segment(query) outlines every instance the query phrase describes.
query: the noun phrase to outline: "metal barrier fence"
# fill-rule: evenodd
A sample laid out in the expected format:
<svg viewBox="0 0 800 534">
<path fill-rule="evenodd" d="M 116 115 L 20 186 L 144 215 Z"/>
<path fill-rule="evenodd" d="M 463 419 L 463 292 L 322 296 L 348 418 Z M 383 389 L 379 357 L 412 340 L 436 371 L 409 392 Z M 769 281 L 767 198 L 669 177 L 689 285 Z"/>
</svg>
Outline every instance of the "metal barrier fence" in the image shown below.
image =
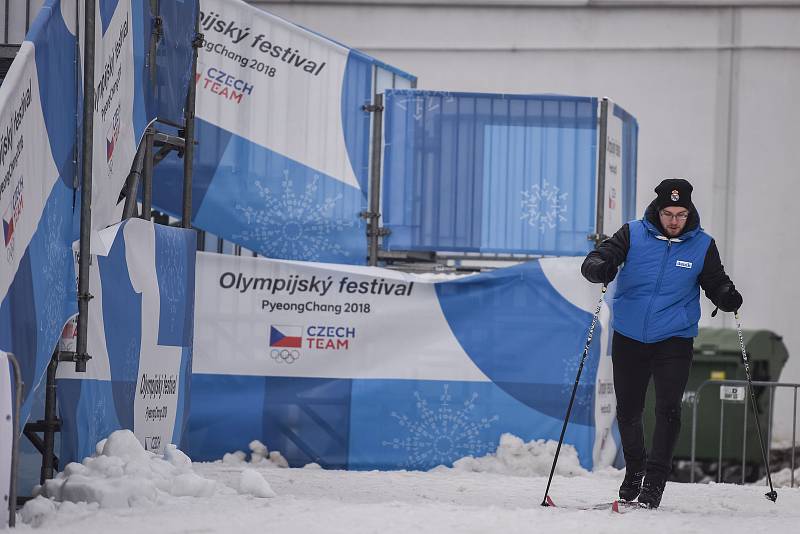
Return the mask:
<svg viewBox="0 0 800 534">
<path fill-rule="evenodd" d="M 10 474 L 10 484 L 8 490 L 8 500 L 6 504 L 8 508 L 8 527 L 15 527 L 16 515 L 17 476 L 19 455 L 19 440 L 20 436 L 19 425 L 20 410 L 22 405 L 23 388 L 22 375 L 18 361 L 12 353 L 6 353 L 8 364 L 0 355 L 0 364 L 5 365 L 11 364 L 13 381 L 15 387 L 13 393 L 12 422 L 11 426 L 13 431 L 12 444 Z M 0 529 L 5 528 L 0 523 Z"/>
<path fill-rule="evenodd" d="M 697 414 L 700 394 L 704 387 L 711 385 L 716 385 L 720 387 L 720 401 L 718 464 L 717 482 L 721 482 L 722 474 L 723 435 L 725 412 L 725 403 L 734 400 L 743 401 L 742 450 L 742 484 L 745 483 L 747 442 L 747 429 L 748 415 L 751 410 L 751 404 L 748 400 L 750 395 L 748 382 L 744 380 L 706 380 L 696 389 L 692 402 L 691 466 L 690 482 L 694 483 L 695 473 L 697 426 Z M 791 459 L 791 478 L 790 487 L 794 487 L 795 482 L 796 454 L 797 399 L 800 383 L 784 383 L 764 381 L 753 381 L 749 383 L 754 387 L 762 387 L 769 388 L 767 419 L 768 423 L 765 444 L 767 459 L 770 458 L 772 438 L 774 397 L 776 388 L 793 388 L 792 438 Z"/>
</svg>

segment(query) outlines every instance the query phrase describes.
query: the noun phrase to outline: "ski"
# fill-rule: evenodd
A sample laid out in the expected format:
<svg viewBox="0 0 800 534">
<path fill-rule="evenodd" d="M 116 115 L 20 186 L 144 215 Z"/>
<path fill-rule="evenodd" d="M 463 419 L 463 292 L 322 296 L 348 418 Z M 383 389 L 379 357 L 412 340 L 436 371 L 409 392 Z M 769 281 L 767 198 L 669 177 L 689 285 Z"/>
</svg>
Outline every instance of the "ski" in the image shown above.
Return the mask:
<svg viewBox="0 0 800 534">
<path fill-rule="evenodd" d="M 612 511 L 618 513 L 625 513 L 632 510 L 641 509 L 651 509 L 647 504 L 636 501 L 627 501 L 615 500 L 612 504 Z"/>
<path fill-rule="evenodd" d="M 552 499 L 548 496 L 546 499 L 546 506 L 553 507 L 558 507 L 567 509 L 582 510 L 610 510 L 616 513 L 626 513 L 633 510 L 640 509 L 649 509 L 648 505 L 634 501 L 628 501 L 616 500 L 609 502 L 590 505 L 564 506 L 556 505 Z"/>
</svg>

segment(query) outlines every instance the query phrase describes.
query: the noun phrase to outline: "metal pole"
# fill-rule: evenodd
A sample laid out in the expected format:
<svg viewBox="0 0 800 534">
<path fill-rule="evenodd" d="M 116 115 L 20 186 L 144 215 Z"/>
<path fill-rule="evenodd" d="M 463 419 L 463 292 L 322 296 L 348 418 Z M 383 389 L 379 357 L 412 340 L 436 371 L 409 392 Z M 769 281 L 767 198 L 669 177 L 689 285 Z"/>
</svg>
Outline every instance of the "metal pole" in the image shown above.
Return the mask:
<svg viewBox="0 0 800 534">
<path fill-rule="evenodd" d="M 777 494 L 773 486 L 771 478 L 769 459 L 763 440 L 763 435 L 761 429 L 759 413 L 758 407 L 753 390 L 748 356 L 744 344 L 740 319 L 737 311 L 734 315 L 736 323 L 737 331 L 745 373 L 750 390 L 750 399 L 759 439 L 759 443 L 766 472 L 766 479 L 770 489 L 765 495 L 769 500 L 775 502 L 777 498 Z"/>
<path fill-rule="evenodd" d="M 144 141 L 145 143 L 144 153 L 143 174 L 142 207 L 142 211 L 141 218 L 145 220 L 151 220 L 152 202 L 153 157 L 153 150 L 154 134 L 152 126 L 146 129 Z"/>
<path fill-rule="evenodd" d="M 86 362 L 90 357 L 87 352 L 88 302 L 92 298 L 89 292 L 89 274 L 91 227 L 92 173 L 94 97 L 95 26 L 95 0 L 85 0 L 84 32 L 85 30 L 84 53 L 83 109 L 82 153 L 82 183 L 79 260 L 78 301 L 79 312 L 78 321 L 77 346 L 75 358 L 76 372 L 86 372 Z"/>
<path fill-rule="evenodd" d="M 139 186 L 140 185 L 145 154 L 145 144 L 144 142 L 138 147 L 131 172 L 128 177 L 127 184 L 127 191 L 123 213 L 123 220 L 133 217 L 136 211 Z"/>
<path fill-rule="evenodd" d="M 695 391 L 695 395 L 692 399 L 692 429 L 691 450 L 690 479 L 690 483 L 694 483 L 695 475 L 696 438 L 697 418 L 697 401 L 702 385 Z"/>
<path fill-rule="evenodd" d="M 9 22 L 10 16 L 9 11 L 10 7 L 9 4 L 10 0 L 5 0 L 5 10 L 4 33 L 4 43 L 8 44 L 9 34 Z"/>
<path fill-rule="evenodd" d="M 720 399 L 720 414 L 719 437 L 718 460 L 718 470 L 717 483 L 721 483 L 722 467 L 722 454 L 723 442 L 724 420 L 724 409 L 725 403 L 724 399 Z"/>
<path fill-rule="evenodd" d="M 745 401 L 743 404 L 743 431 L 742 454 L 742 485 L 745 481 L 746 460 L 747 440 L 748 436 L 747 431 L 748 405 L 747 407 L 747 400 L 746 402 L 748 391 L 748 386 L 745 386 Z"/>
<path fill-rule="evenodd" d="M 794 486 L 795 459 L 796 453 L 796 431 L 797 409 L 797 387 L 794 387 L 793 390 L 794 394 L 793 399 L 794 399 L 793 408 L 793 415 L 792 422 L 793 420 L 792 445 L 791 468 L 791 482 L 790 487 L 793 488 Z"/>
<path fill-rule="evenodd" d="M 193 155 L 194 150 L 196 88 L 196 77 L 198 49 L 202 45 L 203 37 L 199 30 L 199 10 L 195 20 L 195 37 L 192 42 L 193 52 L 192 50 L 191 78 L 186 101 L 185 119 L 183 176 L 184 180 L 183 185 L 182 221 L 180 225 L 184 228 L 191 228 L 192 210 Z"/>
<path fill-rule="evenodd" d="M 598 150 L 598 173 L 596 199 L 597 212 L 596 217 L 595 243 L 599 243 L 602 239 L 604 223 L 605 193 L 605 180 L 607 137 L 608 103 L 608 98 L 602 98 L 600 104 L 600 110 Z"/>
<path fill-rule="evenodd" d="M 54 450 L 55 435 L 58 425 L 56 409 L 56 373 L 58 365 L 58 352 L 56 352 L 51 359 L 47 369 L 45 400 L 45 414 L 44 421 L 45 427 L 43 433 L 44 449 L 40 477 L 40 484 L 44 484 L 46 480 L 52 479 L 56 468 Z"/>
<path fill-rule="evenodd" d="M 369 265 L 376 266 L 378 262 L 378 255 L 380 231 L 379 232 L 381 177 L 381 160 L 382 138 L 382 117 L 384 108 L 383 94 L 376 94 L 375 99 L 373 121 L 370 188 L 368 233 L 369 241 Z"/>
<path fill-rule="evenodd" d="M 769 406 L 767 424 L 768 422 L 768 426 L 767 457 L 771 458 L 772 435 L 773 431 L 773 412 L 774 398 L 775 388 L 771 387 L 769 390 Z"/>
<path fill-rule="evenodd" d="M 603 284 L 602 292 L 595 311 L 589 330 L 587 338 L 582 354 L 567 410 L 564 420 L 549 477 L 541 506 L 555 506 L 552 500 L 549 496 L 549 491 L 557 463 L 560 451 L 564 438 L 579 382 L 586 358 L 593 338 L 595 327 L 598 321 L 603 301 L 607 290 L 607 286 Z"/>
<path fill-rule="evenodd" d="M 24 385 L 22 381 L 22 377 L 18 361 L 12 353 L 7 353 L 8 359 L 12 365 L 15 378 L 15 409 L 13 415 L 13 430 L 12 449 L 11 482 L 9 492 L 9 527 L 15 528 L 17 491 L 17 475 L 19 455 L 19 420 L 22 403 L 23 389 Z"/>
</svg>

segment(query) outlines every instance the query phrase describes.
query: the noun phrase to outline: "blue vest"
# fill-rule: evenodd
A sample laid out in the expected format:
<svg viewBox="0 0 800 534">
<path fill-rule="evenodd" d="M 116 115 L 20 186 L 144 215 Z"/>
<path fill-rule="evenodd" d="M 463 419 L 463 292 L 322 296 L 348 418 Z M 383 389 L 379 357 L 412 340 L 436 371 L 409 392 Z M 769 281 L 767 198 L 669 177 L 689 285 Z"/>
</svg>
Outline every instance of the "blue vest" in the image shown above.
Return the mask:
<svg viewBox="0 0 800 534">
<path fill-rule="evenodd" d="M 698 323 L 701 313 L 699 300 L 700 290 L 698 278 L 703 268 L 706 253 L 712 239 L 698 226 L 676 238 L 667 239 L 648 221 L 643 219 L 628 223 L 630 232 L 630 245 L 625 262 L 619 273 L 613 304 L 612 328 L 625 336 L 646 343 L 654 343 L 674 336 L 692 338 L 698 335 Z"/>
</svg>

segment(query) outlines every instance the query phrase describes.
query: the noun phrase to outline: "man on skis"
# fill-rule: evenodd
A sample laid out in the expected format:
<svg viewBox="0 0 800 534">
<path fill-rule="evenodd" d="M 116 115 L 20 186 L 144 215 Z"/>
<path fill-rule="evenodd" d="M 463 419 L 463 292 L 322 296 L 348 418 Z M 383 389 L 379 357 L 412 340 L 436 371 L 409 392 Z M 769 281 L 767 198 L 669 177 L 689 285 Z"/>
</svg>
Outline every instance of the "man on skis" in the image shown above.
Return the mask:
<svg viewBox="0 0 800 534">
<path fill-rule="evenodd" d="M 681 401 L 688 378 L 693 354 L 693 339 L 698 333 L 698 323 L 701 313 L 699 299 L 701 287 L 712 302 L 724 312 L 737 311 L 742 304 L 742 297 L 724 270 L 714 239 L 703 231 L 697 211 L 691 200 L 692 185 L 684 179 L 666 179 L 655 188 L 657 196 L 648 207 L 643 218 L 625 224 L 613 235 L 588 254 L 582 265 L 582 275 L 590 281 L 607 285 L 613 281 L 621 267 L 613 302 L 613 327 L 612 356 L 618 422 L 627 472 L 619 491 L 620 498 L 626 500 L 636 499 L 652 508 L 658 508 L 672 465 L 672 456 L 680 429 Z M 656 388 L 655 425 L 649 456 L 645 450 L 642 416 L 647 388 L 651 377 Z"/>
</svg>

